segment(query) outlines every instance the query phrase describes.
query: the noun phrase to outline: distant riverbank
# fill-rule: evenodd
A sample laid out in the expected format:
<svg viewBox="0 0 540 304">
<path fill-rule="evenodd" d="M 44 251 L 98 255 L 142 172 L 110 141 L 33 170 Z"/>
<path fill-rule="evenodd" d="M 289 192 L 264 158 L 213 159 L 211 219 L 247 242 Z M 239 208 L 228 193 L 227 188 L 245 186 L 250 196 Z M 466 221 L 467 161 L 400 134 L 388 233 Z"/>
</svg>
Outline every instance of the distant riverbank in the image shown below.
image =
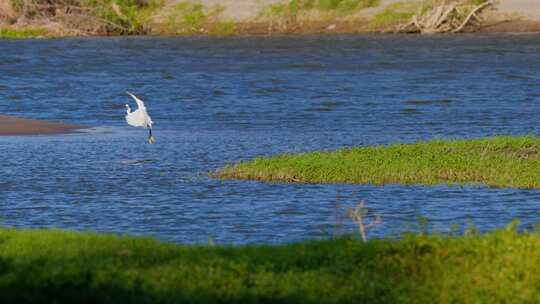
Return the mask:
<svg viewBox="0 0 540 304">
<path fill-rule="evenodd" d="M 400 26 L 414 20 L 413 16 L 421 17 L 437 9 L 442 2 L 435 0 L 408 0 L 404 1 L 388 0 L 297 0 L 231 1 L 202 0 L 198 1 L 162 0 L 132 1 L 104 0 L 91 2 L 77 1 L 68 6 L 63 2 L 39 0 L 30 3 L 12 0 L 0 4 L 0 37 L 9 38 L 21 38 L 110 35 L 200 35 L 223 36 L 235 35 L 314 34 L 348 34 L 382 32 L 399 32 Z M 529 0 L 508 0 L 501 4 L 495 2 L 487 9 L 474 13 L 474 8 L 489 0 L 470 0 L 463 2 L 456 2 L 457 9 L 450 15 L 458 15 L 457 21 L 468 23 L 459 31 L 470 32 L 540 32 L 540 5 L 531 4 Z M 475 22 L 469 22 L 468 15 L 480 15 Z M 439 23 L 450 22 L 441 19 Z"/>
</svg>

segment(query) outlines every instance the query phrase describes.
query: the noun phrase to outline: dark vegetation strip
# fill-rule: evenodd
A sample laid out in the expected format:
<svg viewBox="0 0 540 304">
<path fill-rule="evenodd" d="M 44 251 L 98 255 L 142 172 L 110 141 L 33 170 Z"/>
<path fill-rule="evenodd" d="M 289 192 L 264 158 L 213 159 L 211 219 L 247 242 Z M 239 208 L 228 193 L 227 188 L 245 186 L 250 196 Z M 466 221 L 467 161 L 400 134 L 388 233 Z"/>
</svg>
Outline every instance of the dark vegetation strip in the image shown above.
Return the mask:
<svg viewBox="0 0 540 304">
<path fill-rule="evenodd" d="M 426 185 L 443 184 L 481 184 L 496 187 L 529 188 L 540 188 L 540 138 L 535 136 L 524 136 L 520 137 L 497 137 L 469 140 L 435 140 L 410 144 L 395 144 L 387 146 L 360 147 L 329 152 L 317 152 L 301 154 L 288 154 L 271 157 L 260 157 L 253 160 L 226 167 L 217 171 L 214 175 L 223 178 L 259 180 L 279 182 L 326 183 L 349 183 L 382 185 L 387 184 L 422 184 Z"/>
</svg>

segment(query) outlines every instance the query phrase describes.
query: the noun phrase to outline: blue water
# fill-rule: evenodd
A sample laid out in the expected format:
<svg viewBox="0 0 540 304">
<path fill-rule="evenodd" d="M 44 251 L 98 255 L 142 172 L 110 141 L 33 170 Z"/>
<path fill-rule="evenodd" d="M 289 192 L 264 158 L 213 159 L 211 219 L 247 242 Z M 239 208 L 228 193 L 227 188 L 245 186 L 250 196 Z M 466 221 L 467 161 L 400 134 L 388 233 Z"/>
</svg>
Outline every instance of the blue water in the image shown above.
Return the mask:
<svg viewBox="0 0 540 304">
<path fill-rule="evenodd" d="M 211 238 L 220 243 L 280 243 L 328 237 L 337 232 L 353 232 L 350 221 L 343 217 L 343 209 L 363 199 L 372 213 L 380 215 L 385 223 L 369 233 L 371 237 L 396 236 L 419 217 L 429 217 L 432 229 L 446 231 L 452 225 L 473 221 L 482 231 L 504 226 L 515 217 L 521 220 L 525 228 L 540 220 L 540 191 L 448 186 L 293 185 L 238 181 L 223 181 L 210 178 L 207 173 L 223 166 L 260 155 L 423 140 L 433 138 L 465 138 L 505 134 L 538 134 L 540 130 L 540 35 L 498 35 L 412 36 L 353 36 L 273 38 L 99 38 L 20 41 L 0 40 L 0 113 L 24 117 L 87 125 L 93 128 L 79 134 L 18 137 L 0 137 L 0 225 L 12 227 L 51 227 L 150 236 L 183 243 L 204 242 Z M 156 146 L 146 144 L 146 131 L 126 126 L 124 103 L 133 104 L 124 91 L 131 90 L 145 101 L 155 123 Z"/>
</svg>

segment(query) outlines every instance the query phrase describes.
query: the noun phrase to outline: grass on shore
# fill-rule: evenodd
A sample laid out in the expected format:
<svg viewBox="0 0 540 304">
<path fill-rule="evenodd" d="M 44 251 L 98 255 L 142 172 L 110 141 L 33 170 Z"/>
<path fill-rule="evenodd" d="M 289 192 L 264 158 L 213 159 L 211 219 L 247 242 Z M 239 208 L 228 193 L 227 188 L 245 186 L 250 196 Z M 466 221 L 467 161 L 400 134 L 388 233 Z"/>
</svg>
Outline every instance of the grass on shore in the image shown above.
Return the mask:
<svg viewBox="0 0 540 304">
<path fill-rule="evenodd" d="M 374 16 L 370 23 L 370 27 L 374 29 L 388 29 L 393 27 L 399 24 L 407 22 L 416 14 L 422 5 L 418 2 L 412 2 L 399 2 L 393 3 L 384 8 L 385 9 Z"/>
<path fill-rule="evenodd" d="M 82 8 L 88 9 L 91 15 L 102 19 L 105 23 L 101 25 L 108 32 L 123 34 L 144 34 L 150 31 L 149 24 L 154 13 L 163 7 L 165 2 L 164 0 L 147 0 L 143 1 L 135 0 L 87 0 L 81 1 L 79 0 L 75 2 Z"/>
<path fill-rule="evenodd" d="M 62 23 L 65 19 L 69 21 L 63 24 L 67 28 L 72 28 L 84 32 L 106 34 L 120 34 L 124 35 L 135 34 L 146 34 L 149 30 L 151 19 L 156 12 L 164 6 L 165 0 L 72 0 L 68 1 L 28 0 L 9 0 L 13 9 L 17 14 L 17 18 L 23 18 L 27 21 L 46 21 L 50 19 L 58 20 Z"/>
<path fill-rule="evenodd" d="M 350 16 L 362 9 L 380 5 L 380 0 L 288 0 L 262 8 L 258 18 L 246 21 L 235 21 L 226 19 L 222 13 L 226 8 L 218 3 L 214 5 L 208 5 L 196 0 L 189 0 L 174 2 L 163 0 L 71 0 L 62 2 L 45 0 L 10 0 L 9 6 L 14 12 L 15 16 L 11 17 L 11 23 L 16 23 L 16 19 L 23 19 L 27 22 L 38 24 L 54 21 L 60 35 L 64 34 L 86 35 L 138 35 L 151 34 L 182 35 L 203 35 L 224 36 L 254 32 L 259 34 L 265 31 L 260 28 L 273 28 L 268 32 L 289 32 L 300 27 L 297 18 L 308 16 L 312 24 L 325 23 L 339 23 L 346 16 Z M 312 25 L 304 27 L 309 31 Z"/>
<path fill-rule="evenodd" d="M 50 230 L 24 230 L 0 229 L 0 302 L 5 303 L 280 303 L 516 303 L 537 302 L 540 298 L 540 235 L 535 232 L 516 233 L 517 222 L 504 229 L 481 235 L 472 230 L 459 237 L 436 234 L 405 234 L 401 240 L 373 240 L 363 243 L 353 238 L 306 242 L 277 246 L 185 246 L 163 243 L 147 238 L 134 238 Z"/>
<path fill-rule="evenodd" d="M 368 8 L 380 6 L 380 0 L 290 0 L 280 3 L 274 3 L 263 9 L 259 14 L 259 20 L 269 23 L 269 27 L 277 30 L 286 32 L 297 27 L 304 22 L 315 21 L 335 21 L 343 20 L 343 17 L 352 16 L 359 11 Z"/>
<path fill-rule="evenodd" d="M 236 23 L 229 21 L 221 20 L 220 16 L 224 9 L 220 4 L 209 8 L 199 3 L 186 2 L 181 2 L 173 6 L 166 15 L 166 20 L 159 31 L 180 35 L 208 34 L 215 36 L 226 36 L 236 34 Z"/>
<path fill-rule="evenodd" d="M 28 28 L 18 29 L 4 28 L 0 28 L 0 39 L 2 38 L 13 39 L 22 39 L 37 38 L 46 36 L 49 32 L 45 29 L 39 28 Z"/>
<path fill-rule="evenodd" d="M 380 0 L 289 0 L 291 1 L 270 5 L 273 9 L 274 13 L 282 13 L 288 10 L 293 13 L 298 13 L 301 11 L 306 11 L 315 10 L 323 12 L 332 12 L 342 14 L 351 14 L 359 10 L 372 7 L 376 7 L 380 4 Z"/>
<path fill-rule="evenodd" d="M 410 144 L 396 144 L 388 146 L 361 147 L 330 152 L 317 152 L 294 155 L 287 154 L 267 158 L 263 157 L 223 168 L 217 171 L 215 175 L 222 178 L 247 179 L 280 182 L 326 183 L 349 183 L 382 185 L 387 184 L 422 184 L 426 185 L 443 184 L 461 184 L 474 183 L 497 187 L 528 188 L 540 188 L 540 138 L 533 136 L 521 137 L 497 137 L 469 140 L 435 140 Z"/>
</svg>

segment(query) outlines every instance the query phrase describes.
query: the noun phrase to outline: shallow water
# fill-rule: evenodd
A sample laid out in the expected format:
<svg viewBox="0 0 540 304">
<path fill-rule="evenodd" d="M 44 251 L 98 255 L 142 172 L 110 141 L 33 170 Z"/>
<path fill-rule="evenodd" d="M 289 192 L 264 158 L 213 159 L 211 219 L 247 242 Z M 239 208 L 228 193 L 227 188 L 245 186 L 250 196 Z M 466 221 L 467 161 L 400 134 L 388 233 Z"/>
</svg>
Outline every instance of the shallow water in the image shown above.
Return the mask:
<svg viewBox="0 0 540 304">
<path fill-rule="evenodd" d="M 206 173 L 227 164 L 261 155 L 441 138 L 466 138 L 504 134 L 539 134 L 540 111 L 540 35 L 503 35 L 409 36 L 364 36 L 218 39 L 202 38 L 100 38 L 16 41 L 0 40 L 0 113 L 94 126 L 84 133 L 56 136 L 0 137 L 0 224 L 17 227 L 55 227 L 153 236 L 179 242 L 206 242 L 210 237 L 221 243 L 279 243 L 326 237 L 338 231 L 353 231 L 349 220 L 341 220 L 336 206 L 346 207 L 364 199 L 372 212 L 381 215 L 385 224 L 370 232 L 373 237 L 395 236 L 420 216 L 430 218 L 431 228 L 446 231 L 453 224 L 473 222 L 484 231 L 503 226 L 516 217 L 527 227 L 540 219 L 540 191 L 473 187 L 422 186 L 290 185 L 211 179 Z M 124 125 L 124 103 L 131 102 L 125 91 L 133 91 L 145 100 L 155 123 L 156 146 L 145 144 L 147 132 Z"/>
</svg>

